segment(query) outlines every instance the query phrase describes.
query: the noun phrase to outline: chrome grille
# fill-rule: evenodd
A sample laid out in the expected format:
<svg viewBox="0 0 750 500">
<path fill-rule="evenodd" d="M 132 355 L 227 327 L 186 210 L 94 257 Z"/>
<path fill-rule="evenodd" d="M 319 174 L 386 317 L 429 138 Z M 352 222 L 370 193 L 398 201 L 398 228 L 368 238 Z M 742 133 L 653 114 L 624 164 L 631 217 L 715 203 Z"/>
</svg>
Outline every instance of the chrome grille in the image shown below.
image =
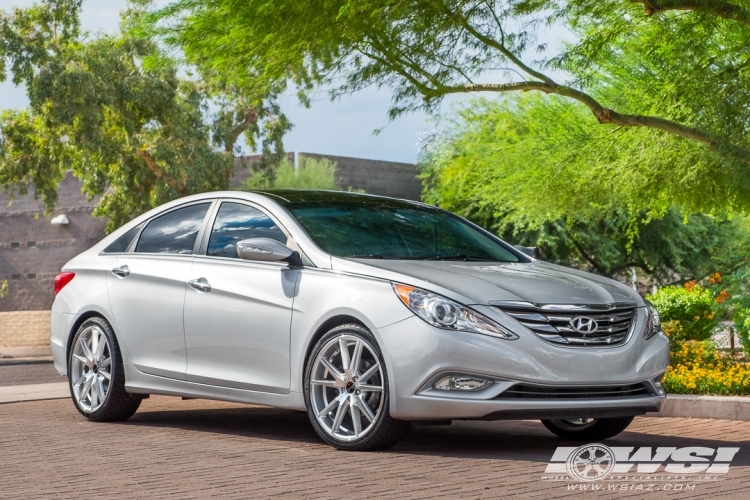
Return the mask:
<svg viewBox="0 0 750 500">
<path fill-rule="evenodd" d="M 549 386 L 529 384 L 517 384 L 511 387 L 496 397 L 495 399 L 590 399 L 613 398 L 620 398 L 653 395 L 645 384 L 640 383 L 634 384 L 615 386 L 593 386 L 581 387 Z"/>
<path fill-rule="evenodd" d="M 575 309 L 563 306 L 547 306 L 521 305 L 513 304 L 496 306 L 546 341 L 571 346 L 605 346 L 616 345 L 626 342 L 635 313 L 635 307 L 619 307 L 604 311 L 580 308 Z M 570 322 L 578 318 L 584 318 L 585 322 L 592 319 L 598 327 L 593 331 L 577 331 Z"/>
</svg>

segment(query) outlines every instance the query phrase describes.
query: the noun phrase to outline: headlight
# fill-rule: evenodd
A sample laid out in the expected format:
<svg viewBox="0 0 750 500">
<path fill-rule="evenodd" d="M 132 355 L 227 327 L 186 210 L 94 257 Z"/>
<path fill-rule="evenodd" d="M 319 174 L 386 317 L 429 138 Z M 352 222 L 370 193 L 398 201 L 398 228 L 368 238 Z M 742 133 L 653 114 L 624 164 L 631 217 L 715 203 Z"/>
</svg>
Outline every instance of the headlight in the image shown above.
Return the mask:
<svg viewBox="0 0 750 500">
<path fill-rule="evenodd" d="M 394 284 L 394 290 L 406 306 L 422 319 L 433 326 L 449 330 L 461 331 L 486 335 L 504 339 L 516 339 L 518 336 L 478 312 L 440 295 L 410 286 L 398 284 Z"/>
<path fill-rule="evenodd" d="M 643 336 L 644 339 L 649 339 L 662 331 L 660 317 L 658 311 L 650 302 L 646 301 L 646 310 L 647 322 L 646 329 Z"/>
</svg>

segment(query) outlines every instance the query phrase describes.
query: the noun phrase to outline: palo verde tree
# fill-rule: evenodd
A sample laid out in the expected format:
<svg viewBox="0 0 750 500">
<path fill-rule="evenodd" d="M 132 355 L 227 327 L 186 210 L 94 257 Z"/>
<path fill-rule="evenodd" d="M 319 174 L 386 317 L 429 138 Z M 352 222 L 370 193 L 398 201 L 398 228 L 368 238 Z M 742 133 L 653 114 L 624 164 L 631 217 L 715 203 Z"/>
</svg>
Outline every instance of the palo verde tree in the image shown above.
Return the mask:
<svg viewBox="0 0 750 500">
<path fill-rule="evenodd" d="M 592 122 L 607 125 L 613 142 L 624 136 L 630 145 L 642 142 L 641 159 L 658 160 L 657 152 L 676 162 L 617 164 L 605 178 L 593 171 L 588 186 L 580 186 L 579 193 L 594 196 L 597 182 L 614 177 L 626 181 L 619 188 L 622 194 L 641 199 L 651 213 L 663 213 L 671 203 L 689 206 L 691 210 L 722 211 L 731 208 L 747 209 L 750 204 L 750 143 L 747 132 L 750 115 L 750 26 L 747 22 L 750 3 L 745 0 L 313 0 L 177 0 L 151 16 L 151 24 L 170 43 L 181 48 L 192 63 L 215 70 L 233 84 L 268 86 L 293 81 L 301 91 L 325 85 L 333 88 L 332 97 L 373 85 L 392 89 L 391 117 L 417 109 L 435 111 L 445 95 L 481 92 L 536 92 L 563 98 L 585 110 Z M 566 27 L 575 39 L 558 53 L 538 41 L 539 29 L 550 24 Z M 557 122 L 565 117 L 550 115 L 544 119 Z M 695 186 L 703 187 L 697 196 Z"/>
<path fill-rule="evenodd" d="M 279 111 L 273 94 L 244 93 L 216 78 L 191 77 L 190 70 L 171 59 L 153 42 L 137 34 L 135 28 L 150 2 L 143 0 L 133 0 L 122 16 L 122 31 L 116 35 L 89 35 L 80 31 L 79 16 L 82 0 L 46 0 L 36 5 L 0 14 L 0 76 L 9 71 L 15 84 L 26 87 L 30 103 L 26 109 L 0 112 L 0 184 L 11 193 L 26 193 L 31 185 L 50 210 L 57 201 L 57 185 L 69 169 L 83 182 L 83 190 L 89 197 L 102 196 L 94 214 L 108 218 L 110 230 L 146 210 L 172 199 L 192 193 L 225 188 L 233 165 L 237 142 L 242 135 L 252 147 L 259 143 L 269 158 L 282 152 L 281 138 L 290 125 Z"/>
<path fill-rule="evenodd" d="M 539 247 L 544 260 L 588 270 L 605 276 L 629 279 L 632 267 L 658 284 L 700 279 L 713 272 L 727 273 L 744 261 L 750 241 L 750 225 L 746 216 L 726 217 L 687 213 L 671 205 L 658 217 L 650 217 L 638 204 L 612 197 L 611 183 L 601 185 L 603 204 L 578 202 L 576 188 L 583 180 L 576 175 L 587 175 L 585 166 L 601 156 L 600 146 L 607 138 L 598 137 L 602 129 L 589 121 L 585 111 L 567 101 L 531 94 L 501 100 L 475 99 L 452 114 L 445 130 L 432 132 L 423 139 L 418 164 L 425 187 L 424 200 L 460 214 L 514 243 Z M 635 149 L 625 140 L 616 145 L 609 145 L 608 162 L 629 161 Z M 528 178 L 543 178 L 550 170 L 564 173 L 549 181 L 549 191 L 539 190 L 539 184 L 523 182 Z M 572 208 L 564 213 L 549 212 L 546 198 L 563 198 L 562 203 Z M 543 118 L 551 114 L 565 116 L 564 120 L 550 121 Z"/>
</svg>

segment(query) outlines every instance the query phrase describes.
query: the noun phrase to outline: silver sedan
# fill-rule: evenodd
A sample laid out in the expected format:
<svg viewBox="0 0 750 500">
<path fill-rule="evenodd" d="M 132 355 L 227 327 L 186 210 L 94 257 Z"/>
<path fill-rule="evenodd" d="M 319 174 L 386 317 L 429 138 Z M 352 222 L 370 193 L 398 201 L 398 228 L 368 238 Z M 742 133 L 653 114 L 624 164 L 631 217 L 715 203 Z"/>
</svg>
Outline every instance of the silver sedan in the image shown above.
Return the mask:
<svg viewBox="0 0 750 500">
<path fill-rule="evenodd" d="M 665 396 L 660 382 L 669 364 L 668 342 L 660 327 L 658 313 L 630 288 L 606 278 L 542 262 L 467 221 L 438 208 L 419 203 L 351 193 L 291 190 L 262 192 L 213 192 L 180 199 L 141 215 L 65 265 L 56 280 L 51 325 L 51 343 L 57 371 L 69 377 L 71 396 L 78 411 L 92 422 L 129 419 L 148 395 L 157 394 L 252 403 L 307 411 L 312 425 L 324 441 L 348 451 L 391 447 L 407 433 L 412 422 L 447 424 L 456 419 L 540 419 L 552 432 L 567 439 L 600 440 L 623 431 L 636 415 L 659 410 Z"/>
</svg>

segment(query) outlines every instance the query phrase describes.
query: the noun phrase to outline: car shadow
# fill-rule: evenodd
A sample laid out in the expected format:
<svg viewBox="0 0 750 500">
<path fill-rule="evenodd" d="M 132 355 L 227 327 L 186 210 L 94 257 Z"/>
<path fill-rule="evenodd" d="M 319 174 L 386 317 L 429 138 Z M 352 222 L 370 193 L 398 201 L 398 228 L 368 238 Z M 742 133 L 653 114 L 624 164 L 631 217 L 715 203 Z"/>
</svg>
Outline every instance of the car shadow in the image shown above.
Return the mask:
<svg viewBox="0 0 750 500">
<path fill-rule="evenodd" d="M 472 459 L 522 460 L 547 464 L 557 446 L 578 446 L 585 443 L 564 440 L 552 435 L 539 421 L 497 421 L 493 422 L 455 421 L 451 426 L 414 426 L 405 439 L 394 447 L 381 453 L 409 454 Z M 248 406 L 248 407 L 216 409 L 154 410 L 140 411 L 122 425 L 141 427 L 173 428 L 196 432 L 231 435 L 243 438 L 287 442 L 292 447 L 304 445 L 330 449 L 316 434 L 304 412 L 266 407 Z M 738 441 L 729 436 L 724 440 L 665 435 L 640 432 L 626 431 L 604 443 L 609 446 L 649 447 L 668 446 L 674 447 L 703 446 L 712 448 L 732 446 L 741 448 L 733 461 L 732 465 L 750 465 L 750 441 Z"/>
</svg>

